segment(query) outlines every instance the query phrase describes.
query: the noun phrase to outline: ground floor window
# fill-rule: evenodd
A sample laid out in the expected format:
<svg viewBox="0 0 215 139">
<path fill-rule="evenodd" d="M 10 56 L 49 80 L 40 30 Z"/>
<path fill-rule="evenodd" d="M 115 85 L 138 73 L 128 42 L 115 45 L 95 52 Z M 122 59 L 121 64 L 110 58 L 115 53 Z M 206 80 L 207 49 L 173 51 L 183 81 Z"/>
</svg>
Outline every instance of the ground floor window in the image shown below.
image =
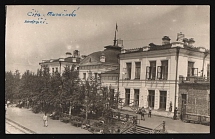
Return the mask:
<svg viewBox="0 0 215 139">
<path fill-rule="evenodd" d="M 139 89 L 134 89 L 134 106 L 139 106 Z"/>
<path fill-rule="evenodd" d="M 167 91 L 160 91 L 160 109 L 162 110 L 166 110 L 166 103 Z"/>
<path fill-rule="evenodd" d="M 130 104 L 130 89 L 125 89 L 125 104 L 126 106 Z"/>
<path fill-rule="evenodd" d="M 148 106 L 154 108 L 155 92 L 155 90 L 148 90 L 149 93 L 148 98 Z"/>
</svg>

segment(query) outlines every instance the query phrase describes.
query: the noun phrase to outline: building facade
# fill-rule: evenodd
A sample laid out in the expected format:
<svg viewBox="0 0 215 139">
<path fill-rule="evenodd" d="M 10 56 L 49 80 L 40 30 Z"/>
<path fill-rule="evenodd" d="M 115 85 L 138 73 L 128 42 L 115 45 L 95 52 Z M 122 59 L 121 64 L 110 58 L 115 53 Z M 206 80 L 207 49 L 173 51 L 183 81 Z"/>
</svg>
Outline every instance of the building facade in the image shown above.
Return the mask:
<svg viewBox="0 0 215 139">
<path fill-rule="evenodd" d="M 209 78 L 209 73 L 206 71 L 210 63 L 210 57 L 209 53 L 206 49 L 194 47 L 194 39 L 179 38 L 181 34 L 178 34 L 178 40 L 171 43 L 169 36 L 164 36 L 162 39 L 162 45 L 156 45 L 150 42 L 149 46 L 133 49 L 124 49 L 119 56 L 120 60 L 120 69 L 119 88 L 120 96 L 118 96 L 122 99 L 123 107 L 125 109 L 130 110 L 131 106 L 142 107 L 148 108 L 149 106 L 153 109 L 152 112 L 153 114 L 162 115 L 168 117 L 172 117 L 173 115 L 174 108 L 178 106 L 179 75 L 185 77 L 189 80 L 189 77 L 198 76 L 205 76 Z"/>
<path fill-rule="evenodd" d="M 189 81 L 185 81 L 184 78 L 180 77 L 179 82 L 179 96 L 178 109 L 182 115 L 185 114 L 192 114 L 197 115 L 210 116 L 210 83 L 208 79 L 194 78 L 196 77 L 190 78 L 190 80 Z"/>
<path fill-rule="evenodd" d="M 79 75 L 80 79 L 85 80 L 86 80 L 90 77 L 91 77 L 96 81 L 102 85 L 100 86 L 104 86 L 108 87 L 110 86 L 113 88 L 117 88 L 118 86 L 117 82 L 118 78 L 115 76 L 109 75 L 111 76 L 105 76 L 108 74 L 106 74 L 102 76 L 101 75 L 109 71 L 113 71 L 119 69 L 119 64 L 118 55 L 119 55 L 121 51 L 121 48 L 122 47 L 109 45 L 104 47 L 105 49 L 106 50 L 102 51 L 95 52 L 87 56 L 84 60 L 80 62 L 79 69 Z"/>
<path fill-rule="evenodd" d="M 66 66 L 72 67 L 72 65 L 75 65 L 76 70 L 78 70 L 79 64 L 81 60 L 80 53 L 78 50 L 75 50 L 73 53 L 73 55 L 69 52 L 66 53 L 66 57 L 64 58 L 53 59 L 47 60 L 42 60 L 42 62 L 38 64 L 41 66 L 41 70 L 42 68 L 47 66 L 49 69 L 49 73 L 53 73 L 58 72 L 62 75 L 63 72 Z"/>
</svg>

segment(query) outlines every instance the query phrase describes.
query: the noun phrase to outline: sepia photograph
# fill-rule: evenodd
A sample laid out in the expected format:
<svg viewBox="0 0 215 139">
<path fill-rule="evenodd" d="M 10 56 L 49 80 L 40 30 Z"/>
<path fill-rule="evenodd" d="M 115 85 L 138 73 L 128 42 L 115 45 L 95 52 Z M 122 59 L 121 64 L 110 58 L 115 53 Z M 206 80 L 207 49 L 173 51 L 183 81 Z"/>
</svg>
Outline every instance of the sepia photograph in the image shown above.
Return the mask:
<svg viewBox="0 0 215 139">
<path fill-rule="evenodd" d="M 210 5 L 5 5 L 5 119 L 5 134 L 176 134 L 199 133 L 210 134 Z"/>
</svg>

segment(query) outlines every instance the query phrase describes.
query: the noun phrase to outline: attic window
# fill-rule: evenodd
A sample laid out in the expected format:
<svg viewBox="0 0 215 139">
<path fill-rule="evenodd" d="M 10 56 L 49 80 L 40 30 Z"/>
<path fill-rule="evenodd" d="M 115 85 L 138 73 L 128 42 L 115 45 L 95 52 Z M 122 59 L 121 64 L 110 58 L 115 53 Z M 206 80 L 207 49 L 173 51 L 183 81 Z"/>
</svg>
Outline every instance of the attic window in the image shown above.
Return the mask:
<svg viewBox="0 0 215 139">
<path fill-rule="evenodd" d="M 101 57 L 100 55 L 100 60 L 101 62 L 105 62 L 105 56 L 103 54 Z"/>
<path fill-rule="evenodd" d="M 91 62 L 91 58 L 90 57 L 89 62 Z"/>
</svg>

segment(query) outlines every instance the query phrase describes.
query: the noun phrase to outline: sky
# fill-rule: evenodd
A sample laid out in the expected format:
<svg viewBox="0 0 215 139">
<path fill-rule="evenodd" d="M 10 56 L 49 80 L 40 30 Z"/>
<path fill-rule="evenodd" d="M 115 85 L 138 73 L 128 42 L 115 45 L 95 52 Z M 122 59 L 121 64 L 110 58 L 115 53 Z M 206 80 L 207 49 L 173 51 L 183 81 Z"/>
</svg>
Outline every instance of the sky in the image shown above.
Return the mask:
<svg viewBox="0 0 215 139">
<path fill-rule="evenodd" d="M 35 72 L 40 68 L 39 63 L 43 60 L 62 58 L 66 56 L 65 52 L 72 52 L 75 50 L 79 50 L 81 55 L 88 55 L 93 52 L 104 50 L 104 46 L 113 45 L 113 41 L 116 28 L 116 22 L 118 27 L 117 38 L 121 38 L 123 41 L 124 48 L 137 48 L 146 46 L 150 43 L 161 44 L 163 36 L 169 36 L 172 41 L 176 41 L 177 33 L 182 32 L 186 38 L 194 38 L 196 47 L 202 46 L 210 50 L 210 6 L 206 5 L 173 5 L 119 5 L 71 5 L 67 6 L 59 5 L 8 5 L 6 11 L 5 56 L 5 70 L 14 72 L 16 69 L 23 73 L 27 70 Z M 49 16 L 57 13 L 66 15 L 70 14 L 70 16 Z"/>
</svg>

